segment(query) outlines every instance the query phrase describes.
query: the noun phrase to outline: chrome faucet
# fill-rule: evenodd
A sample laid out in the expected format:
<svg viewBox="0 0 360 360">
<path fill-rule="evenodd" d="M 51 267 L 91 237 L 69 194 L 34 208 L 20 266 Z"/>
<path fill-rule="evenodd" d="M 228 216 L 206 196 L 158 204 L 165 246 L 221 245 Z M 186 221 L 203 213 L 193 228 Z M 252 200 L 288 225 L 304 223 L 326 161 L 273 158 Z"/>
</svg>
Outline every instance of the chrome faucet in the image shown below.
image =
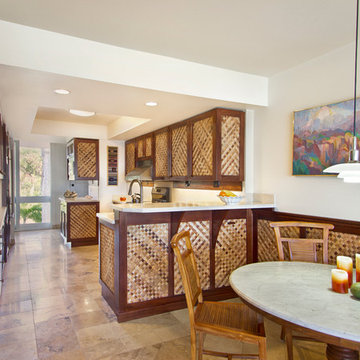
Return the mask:
<svg viewBox="0 0 360 360">
<path fill-rule="evenodd" d="M 143 199 L 143 186 L 141 181 L 137 179 L 135 179 L 131 181 L 129 188 L 128 195 L 131 195 L 133 204 L 134 203 L 138 203 L 138 202 L 142 203 Z M 136 193 L 132 194 L 132 187 L 135 182 L 136 182 L 139 184 L 140 190 L 140 194 Z"/>
</svg>

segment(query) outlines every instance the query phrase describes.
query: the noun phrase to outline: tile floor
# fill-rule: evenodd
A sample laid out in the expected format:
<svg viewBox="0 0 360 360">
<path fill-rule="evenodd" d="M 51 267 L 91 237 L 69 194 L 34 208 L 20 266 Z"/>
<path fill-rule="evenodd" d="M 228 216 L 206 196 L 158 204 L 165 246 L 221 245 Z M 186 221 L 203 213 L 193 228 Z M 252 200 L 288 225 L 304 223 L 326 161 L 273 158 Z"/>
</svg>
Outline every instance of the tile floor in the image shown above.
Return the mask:
<svg viewBox="0 0 360 360">
<path fill-rule="evenodd" d="M 106 302 L 102 299 L 98 276 L 97 245 L 70 249 L 64 246 L 57 229 L 16 233 L 16 244 L 11 250 L 5 273 L 5 281 L 0 299 L 0 359 L 23 360 L 43 359 L 56 360 L 93 360 L 97 359 L 146 360 L 190 360 L 190 346 L 188 321 L 186 309 L 118 324 L 116 318 Z M 286 349 L 284 343 L 279 340 L 280 326 L 266 320 L 268 360 L 286 360 Z M 302 342 L 295 345 L 295 359 L 325 359 L 325 346 L 320 344 Z M 241 350 L 241 343 L 208 336 L 206 340 L 209 348 Z M 204 360 L 213 358 L 204 356 Z"/>
</svg>

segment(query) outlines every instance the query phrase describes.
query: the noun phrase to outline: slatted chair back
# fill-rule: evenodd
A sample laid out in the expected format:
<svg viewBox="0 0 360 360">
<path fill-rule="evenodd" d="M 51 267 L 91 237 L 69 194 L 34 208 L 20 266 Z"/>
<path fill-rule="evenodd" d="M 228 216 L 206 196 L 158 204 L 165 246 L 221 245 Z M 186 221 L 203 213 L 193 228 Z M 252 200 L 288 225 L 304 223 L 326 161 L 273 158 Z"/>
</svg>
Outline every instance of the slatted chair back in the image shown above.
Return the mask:
<svg viewBox="0 0 360 360">
<path fill-rule="evenodd" d="M 171 244 L 178 262 L 186 299 L 187 305 L 189 312 L 191 325 L 194 325 L 194 306 L 203 302 L 202 292 L 199 275 L 193 250 L 191 244 L 189 231 L 183 231 L 173 236 Z"/>
<path fill-rule="evenodd" d="M 284 243 L 288 243 L 289 257 L 290 261 L 318 262 L 317 255 L 317 244 L 322 244 L 322 251 L 323 255 L 322 260 L 323 264 L 328 264 L 328 244 L 329 230 L 333 229 L 335 225 L 324 223 L 300 222 L 284 221 L 279 222 L 273 222 L 269 224 L 274 230 L 277 242 L 278 253 L 280 261 L 284 261 Z M 306 235 L 307 229 L 316 229 L 321 230 L 322 236 L 318 238 L 308 237 Z M 290 236 L 283 236 L 285 232 Z M 295 237 L 294 236 L 294 228 L 296 228 Z"/>
</svg>

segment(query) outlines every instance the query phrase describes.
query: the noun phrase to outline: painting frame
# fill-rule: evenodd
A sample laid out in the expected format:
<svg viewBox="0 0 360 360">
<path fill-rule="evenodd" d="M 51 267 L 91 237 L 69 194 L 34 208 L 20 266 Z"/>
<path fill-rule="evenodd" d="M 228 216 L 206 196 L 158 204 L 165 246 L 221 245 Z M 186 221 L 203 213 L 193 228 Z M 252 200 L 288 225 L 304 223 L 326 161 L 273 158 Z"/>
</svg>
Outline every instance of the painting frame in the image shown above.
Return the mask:
<svg viewBox="0 0 360 360">
<path fill-rule="evenodd" d="M 354 126 L 353 122 L 354 99 L 349 99 L 325 105 L 317 106 L 293 112 L 293 132 L 292 163 L 292 175 L 324 175 L 323 170 L 328 167 L 335 164 L 347 162 L 352 143 Z M 356 119 L 356 128 L 359 129 L 359 113 L 357 110 Z M 359 109 L 360 103 L 360 98 L 356 98 L 357 109 Z M 359 140 L 358 132 L 356 135 Z"/>
</svg>

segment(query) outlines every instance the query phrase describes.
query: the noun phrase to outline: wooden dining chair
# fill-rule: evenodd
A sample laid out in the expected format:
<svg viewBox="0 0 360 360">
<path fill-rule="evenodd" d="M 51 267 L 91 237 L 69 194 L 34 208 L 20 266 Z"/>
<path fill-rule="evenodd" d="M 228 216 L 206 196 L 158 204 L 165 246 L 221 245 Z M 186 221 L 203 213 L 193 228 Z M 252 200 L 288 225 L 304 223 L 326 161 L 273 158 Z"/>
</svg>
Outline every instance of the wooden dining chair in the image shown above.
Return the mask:
<svg viewBox="0 0 360 360">
<path fill-rule="evenodd" d="M 327 264 L 328 262 L 328 243 L 329 231 L 333 229 L 335 225 L 324 223 L 301 222 L 285 221 L 278 222 L 271 222 L 270 225 L 274 230 L 276 239 L 279 258 L 280 261 L 285 261 L 284 248 L 287 249 L 289 261 L 318 262 L 318 245 L 322 245 L 322 263 Z M 302 336 L 293 335 L 290 329 L 283 326 L 281 333 L 281 339 L 286 341 L 288 356 L 288 360 L 293 360 L 293 348 L 292 339 L 311 341 L 315 341 L 317 340 Z"/>
<path fill-rule="evenodd" d="M 266 341 L 264 324 L 262 318 L 244 304 L 236 303 L 203 301 L 202 291 L 194 254 L 190 240 L 190 234 L 187 230 L 174 235 L 171 241 L 171 245 L 178 261 L 190 319 L 191 343 L 191 359 L 196 360 L 196 354 L 198 354 L 197 360 L 202 360 L 204 354 L 222 357 L 226 358 L 230 360 L 234 358 L 253 358 L 262 360 L 266 360 Z M 259 350 L 258 354 L 235 354 L 213 351 L 204 349 L 204 339 L 206 334 L 210 334 L 238 340 L 244 342 L 258 345 Z M 198 334 L 198 352 L 196 347 L 197 338 Z"/>
</svg>

